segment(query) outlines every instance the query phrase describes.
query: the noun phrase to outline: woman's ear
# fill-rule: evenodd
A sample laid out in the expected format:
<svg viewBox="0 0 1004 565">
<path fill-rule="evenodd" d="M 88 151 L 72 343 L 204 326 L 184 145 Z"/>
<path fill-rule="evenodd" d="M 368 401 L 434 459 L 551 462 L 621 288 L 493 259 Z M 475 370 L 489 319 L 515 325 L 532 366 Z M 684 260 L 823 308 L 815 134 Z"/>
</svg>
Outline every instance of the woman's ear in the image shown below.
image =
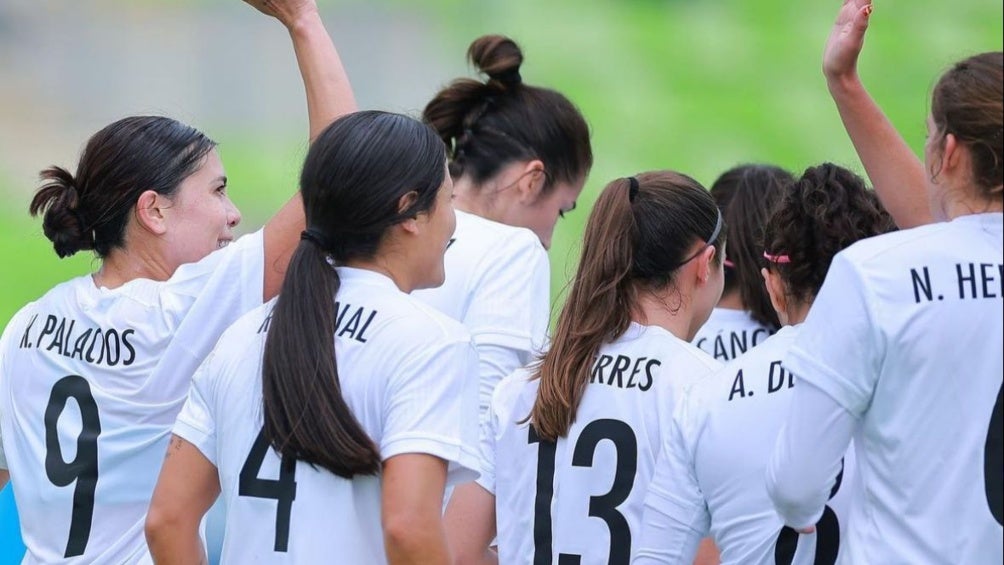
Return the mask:
<svg viewBox="0 0 1004 565">
<path fill-rule="evenodd" d="M 547 182 L 547 178 L 543 162 L 538 159 L 534 159 L 525 163 L 517 181 L 517 188 L 521 202 L 525 204 L 530 204 L 536 201 L 542 193 Z"/>
<path fill-rule="evenodd" d="M 788 301 L 784 289 L 784 284 L 779 275 L 766 268 L 762 268 L 761 273 L 763 277 L 765 286 L 771 301 L 772 306 L 778 315 L 780 319 L 787 319 L 787 313 Z"/>
<path fill-rule="evenodd" d="M 146 190 L 139 196 L 135 208 L 135 215 L 139 226 L 143 229 L 155 235 L 164 235 L 167 230 L 167 216 L 172 204 L 166 196 L 160 194 L 153 190 Z"/>
<path fill-rule="evenodd" d="M 419 197 L 416 191 L 410 191 L 400 197 L 398 204 L 398 214 L 402 214 L 412 207 Z M 427 214 L 420 213 L 413 217 L 407 218 L 399 225 L 406 231 L 410 233 L 416 233 L 419 229 L 419 224 L 423 219 L 427 221 Z"/>
<path fill-rule="evenodd" d="M 711 279 L 713 272 L 717 267 L 715 261 L 715 257 L 717 253 L 717 248 L 713 245 L 707 245 L 699 254 L 695 261 L 698 265 L 697 274 L 697 278 L 701 284 L 705 284 Z"/>
</svg>

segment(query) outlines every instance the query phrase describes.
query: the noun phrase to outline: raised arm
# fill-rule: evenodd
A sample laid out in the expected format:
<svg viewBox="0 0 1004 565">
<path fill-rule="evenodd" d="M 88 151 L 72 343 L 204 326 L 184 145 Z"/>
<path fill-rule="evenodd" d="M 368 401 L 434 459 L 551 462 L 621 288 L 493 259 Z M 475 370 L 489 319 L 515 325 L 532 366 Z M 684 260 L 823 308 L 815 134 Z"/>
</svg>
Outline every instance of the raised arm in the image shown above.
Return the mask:
<svg viewBox="0 0 1004 565">
<path fill-rule="evenodd" d="M 243 0 L 263 13 L 279 20 L 289 32 L 305 88 L 309 121 L 309 138 L 311 142 L 337 117 L 353 112 L 357 109 L 350 83 L 335 47 L 320 17 L 315 0 Z M 290 257 L 297 244 L 305 223 L 301 197 L 298 193 L 266 223 L 264 230 L 265 254 L 264 299 L 268 300 L 279 292 Z"/>
<path fill-rule="evenodd" d="M 826 44 L 823 59 L 823 71 L 829 91 L 836 105 L 845 128 L 866 171 L 881 201 L 900 228 L 907 228 L 934 222 L 925 191 L 926 175 L 923 165 L 865 89 L 857 73 L 857 64 L 872 9 L 872 0 L 845 0 Z"/>
</svg>

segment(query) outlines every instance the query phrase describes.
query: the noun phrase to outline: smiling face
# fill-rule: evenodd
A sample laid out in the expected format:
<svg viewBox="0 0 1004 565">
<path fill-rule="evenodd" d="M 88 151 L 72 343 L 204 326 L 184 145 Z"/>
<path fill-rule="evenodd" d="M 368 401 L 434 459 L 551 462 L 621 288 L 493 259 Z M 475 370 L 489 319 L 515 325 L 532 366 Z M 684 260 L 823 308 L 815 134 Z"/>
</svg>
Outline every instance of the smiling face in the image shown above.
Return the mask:
<svg viewBox="0 0 1004 565">
<path fill-rule="evenodd" d="M 456 216 L 452 203 L 454 188 L 450 176 L 446 173 L 444 182 L 438 190 L 434 207 L 419 216 L 418 220 L 422 227 L 420 248 L 416 252 L 420 256 L 419 275 L 415 288 L 433 288 L 441 286 L 445 281 L 445 254 L 456 227 Z"/>
<path fill-rule="evenodd" d="M 222 163 L 215 148 L 207 154 L 199 168 L 182 182 L 170 199 L 171 204 L 166 211 L 166 229 L 164 236 L 169 263 L 175 268 L 179 265 L 198 261 L 229 243 L 234 237 L 232 229 L 241 221 L 240 212 L 228 197 L 226 189 L 226 178 Z"/>
</svg>

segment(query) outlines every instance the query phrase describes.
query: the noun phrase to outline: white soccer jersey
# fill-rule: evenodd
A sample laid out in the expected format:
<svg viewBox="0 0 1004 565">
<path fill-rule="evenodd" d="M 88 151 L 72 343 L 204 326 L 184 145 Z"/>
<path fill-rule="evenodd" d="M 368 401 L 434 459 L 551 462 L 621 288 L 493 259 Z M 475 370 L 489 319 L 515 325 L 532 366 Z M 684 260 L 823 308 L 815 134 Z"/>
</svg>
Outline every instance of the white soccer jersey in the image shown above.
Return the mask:
<svg viewBox="0 0 1004 565">
<path fill-rule="evenodd" d="M 819 390 L 859 421 L 855 438 L 860 474 L 860 494 L 853 500 L 843 562 L 853 563 L 1000 563 L 1004 557 L 1004 531 L 1002 527 L 1002 454 L 1001 389 L 1004 372 L 1004 316 L 1001 309 L 1004 277 L 1004 233 L 1001 213 L 967 215 L 953 220 L 863 240 L 837 255 L 800 334 L 784 363 L 810 386 L 805 391 Z M 800 452 L 793 457 L 824 467 L 830 455 L 813 457 L 814 446 L 798 442 L 801 433 L 813 433 L 811 423 L 790 421 L 779 442 L 778 455 L 789 442 Z M 789 477 L 768 485 L 777 492 L 803 492 L 800 477 Z M 772 461 L 769 478 L 786 468 L 785 457 Z"/>
<path fill-rule="evenodd" d="M 457 224 L 452 242 L 445 256 L 446 282 L 439 288 L 416 291 L 412 295 L 464 324 L 470 332 L 480 354 L 479 404 L 482 412 L 486 411 L 493 389 L 502 378 L 530 362 L 544 346 L 549 320 L 550 269 L 547 254 L 536 235 L 529 230 L 499 223 L 468 213 L 456 211 Z"/>
<path fill-rule="evenodd" d="M 526 368 L 504 379 L 495 391 L 488 417 L 484 419 L 481 437 L 481 477 L 477 483 L 495 495 L 500 564 L 556 563 L 579 556 L 582 564 L 627 564 L 637 547 L 643 502 L 662 438 L 668 429 L 674 398 L 685 387 L 716 370 L 720 364 L 695 347 L 660 328 L 631 324 L 623 336 L 601 348 L 569 434 L 555 443 L 540 441 L 524 420 L 532 409 L 540 381 L 528 380 L 530 373 Z"/>
<path fill-rule="evenodd" d="M 749 311 L 715 307 L 712 312 L 707 322 L 699 329 L 692 342 L 717 360 L 724 362 L 734 359 L 761 343 L 773 334 L 776 329 L 764 325 L 755 320 Z"/>
<path fill-rule="evenodd" d="M 798 333 L 798 327 L 785 327 L 751 351 L 733 361 L 686 392 L 678 402 L 670 432 L 665 438 L 646 500 L 645 524 L 637 563 L 691 564 L 699 541 L 710 533 L 714 537 L 723 564 L 744 565 L 832 565 L 837 558 L 842 529 L 847 526 L 849 493 L 853 488 L 854 468 L 853 451 L 848 451 L 841 480 L 833 491 L 825 517 L 817 526 L 817 534 L 800 535 L 790 528 L 785 528 L 766 492 L 763 476 L 778 435 L 788 413 L 796 378 L 782 367 L 781 360 Z"/>
<path fill-rule="evenodd" d="M 359 476 L 349 480 L 305 463 L 283 460 L 262 439 L 261 360 L 272 304 L 268 304 L 244 317 L 223 335 L 217 347 L 196 374 L 189 398 L 173 431 L 195 445 L 218 469 L 227 516 L 222 563 L 312 563 L 381 564 L 386 562 L 381 522 L 381 485 L 379 476 Z M 371 271 L 339 267 L 341 283 L 336 299 L 339 312 L 335 338 L 336 358 L 342 395 L 353 414 L 376 444 L 383 460 L 405 453 L 431 454 L 448 462 L 448 485 L 476 477 L 477 451 L 476 370 L 476 352 L 463 326 L 400 291 L 389 278 Z"/>
<path fill-rule="evenodd" d="M 239 316 L 262 303 L 264 251 L 262 233 L 246 236 L 196 263 L 181 265 L 170 279 L 162 283 L 140 278 L 115 289 L 97 288 L 89 275 L 59 285 L 15 314 L 0 342 L 0 428 L 27 551 L 24 563 L 131 563 L 149 559 L 143 530 L 146 514 L 174 421 L 188 393 L 193 374 L 220 334 Z"/>
</svg>

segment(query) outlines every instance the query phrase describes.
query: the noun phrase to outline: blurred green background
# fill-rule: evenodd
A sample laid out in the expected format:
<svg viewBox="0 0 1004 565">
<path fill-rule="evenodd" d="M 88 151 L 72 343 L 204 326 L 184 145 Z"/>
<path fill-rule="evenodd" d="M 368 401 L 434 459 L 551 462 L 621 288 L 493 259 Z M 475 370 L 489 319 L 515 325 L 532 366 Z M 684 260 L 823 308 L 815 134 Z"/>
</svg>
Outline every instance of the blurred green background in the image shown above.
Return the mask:
<svg viewBox="0 0 1004 565">
<path fill-rule="evenodd" d="M 551 254 L 555 300 L 574 268 L 582 225 L 597 194 L 611 179 L 650 169 L 670 168 L 685 172 L 708 186 L 722 170 L 742 162 L 771 162 L 795 171 L 828 160 L 862 171 L 825 88 L 819 68 L 822 48 L 840 4 L 839 0 L 784 2 L 780 0 L 411 0 L 321 1 L 328 27 L 364 36 L 348 46 L 333 32 L 352 80 L 380 72 L 385 89 L 406 88 L 416 75 L 426 81 L 385 108 L 417 114 L 435 88 L 465 71 L 463 56 L 469 41 L 484 33 L 504 33 L 516 39 L 524 49 L 523 80 L 561 90 L 579 106 L 591 124 L 595 164 L 577 209 L 559 224 Z M 948 64 L 971 53 L 1002 49 L 1002 6 L 997 0 L 876 0 L 860 71 L 867 86 L 918 154 L 922 146 L 931 85 Z M 73 169 L 75 151 L 49 155 L 43 142 L 27 157 L 0 163 L 0 251 L 6 259 L 0 277 L 0 324 L 5 324 L 16 310 L 60 281 L 96 269 L 97 262 L 87 254 L 59 261 L 41 233 L 40 221 L 28 218 L 27 206 L 38 169 L 55 162 Z M 244 229 L 258 227 L 290 194 L 305 148 L 306 121 L 302 110 L 273 130 L 209 117 L 191 121 L 219 141 L 234 199 L 244 212 Z M 86 39 L 91 15 L 113 27 L 137 25 L 137 42 L 155 41 L 158 36 L 144 27 L 164 9 L 173 17 L 254 20 L 258 15 L 234 0 L 116 2 L 103 0 L 73 17 L 74 29 Z M 0 14 L 0 36 L 16 42 L 20 17 L 47 26 L 45 10 L 59 10 L 54 1 L 42 1 Z M 409 62 L 400 69 L 375 67 L 395 64 L 393 55 L 376 60 L 365 46 L 392 43 L 405 52 L 418 37 L 429 64 Z M 0 116 L 0 150 L 21 149 L 35 122 L 13 124 L 19 110 L 8 107 Z M 76 120 L 87 125 L 56 137 L 77 150 L 92 131 L 134 108 L 126 106 Z M 16 83 L 32 98 L 33 79 L 46 73 L 0 60 L 0 85 Z M 117 78 L 128 82 L 128 65 L 75 78 L 77 86 Z M 233 31 L 228 37 L 206 39 L 199 49 L 224 49 L 243 35 Z M 296 78 L 293 58 L 285 52 L 275 56 L 287 78 Z M 235 100 L 254 96 L 253 90 L 231 90 L 212 100 Z M 169 115 L 189 121 L 183 102 L 165 105 Z M 204 73 L 194 88 L 216 91 L 227 86 L 207 87 L 214 73 Z M 250 31 L 283 41 L 275 27 Z M 367 107 L 380 96 L 359 95 L 360 106 Z M 398 23 L 382 37 L 384 19 Z M 59 123 L 38 123 L 38 127 L 60 128 Z M 366 25 L 354 26 L 358 14 Z M 86 104 L 74 113 L 88 114 Z M 242 52 L 226 54 L 237 61 Z"/>
</svg>

